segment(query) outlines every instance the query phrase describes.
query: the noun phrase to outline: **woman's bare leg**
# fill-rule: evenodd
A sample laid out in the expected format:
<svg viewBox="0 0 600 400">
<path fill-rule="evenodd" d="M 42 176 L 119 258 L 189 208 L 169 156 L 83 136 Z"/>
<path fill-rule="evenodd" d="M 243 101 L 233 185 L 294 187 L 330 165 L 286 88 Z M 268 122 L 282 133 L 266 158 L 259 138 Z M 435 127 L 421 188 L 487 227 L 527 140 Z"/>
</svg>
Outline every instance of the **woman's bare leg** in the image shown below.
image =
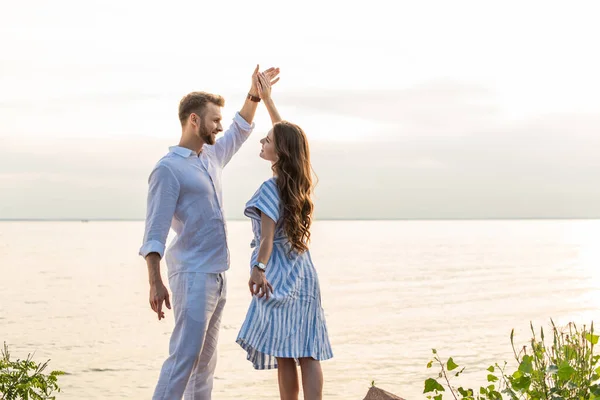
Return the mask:
<svg viewBox="0 0 600 400">
<path fill-rule="evenodd" d="M 278 379 L 280 395 L 281 400 L 298 400 L 299 390 L 299 385 L 297 369 L 295 360 L 292 358 L 277 358 L 278 368 Z"/>
<path fill-rule="evenodd" d="M 302 378 L 303 391 L 305 400 L 322 400 L 323 384 L 323 376 L 320 362 L 312 358 L 301 358 L 300 363 Z"/>
</svg>

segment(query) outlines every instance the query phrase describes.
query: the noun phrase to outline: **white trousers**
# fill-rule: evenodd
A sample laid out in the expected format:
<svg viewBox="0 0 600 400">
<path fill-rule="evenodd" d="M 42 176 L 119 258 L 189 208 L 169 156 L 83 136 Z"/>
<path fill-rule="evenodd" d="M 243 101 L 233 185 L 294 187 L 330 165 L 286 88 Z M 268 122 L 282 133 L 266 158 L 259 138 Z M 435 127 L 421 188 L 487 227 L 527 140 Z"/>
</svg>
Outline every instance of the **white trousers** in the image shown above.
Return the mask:
<svg viewBox="0 0 600 400">
<path fill-rule="evenodd" d="M 171 336 L 169 348 L 169 356 L 163 364 L 159 379 L 152 400 L 181 400 L 183 395 L 186 400 L 210 400 L 213 384 L 214 373 L 217 360 L 217 343 L 222 313 L 226 300 L 227 289 L 225 273 L 179 273 L 168 278 L 172 294 L 172 303 L 175 320 L 175 326 Z"/>
</svg>

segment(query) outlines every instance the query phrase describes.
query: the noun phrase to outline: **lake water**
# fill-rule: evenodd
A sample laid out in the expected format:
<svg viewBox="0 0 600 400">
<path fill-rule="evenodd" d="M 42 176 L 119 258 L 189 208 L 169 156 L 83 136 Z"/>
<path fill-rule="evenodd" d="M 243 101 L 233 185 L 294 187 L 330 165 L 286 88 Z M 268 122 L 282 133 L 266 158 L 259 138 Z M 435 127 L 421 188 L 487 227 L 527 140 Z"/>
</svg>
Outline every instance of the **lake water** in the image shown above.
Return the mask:
<svg viewBox="0 0 600 400">
<path fill-rule="evenodd" d="M 509 333 L 514 327 L 517 342 L 525 344 L 530 337 L 529 324 L 547 327 L 551 316 L 559 325 L 571 321 L 582 323 L 600 319 L 600 221 L 317 221 L 313 229 L 312 256 L 320 275 L 323 302 L 335 358 L 323 363 L 326 399 L 363 399 L 372 380 L 380 387 L 409 399 L 422 399 L 423 381 L 437 372 L 425 369 L 433 348 L 468 368 L 462 380 L 474 386 L 484 382 L 486 369 L 492 362 L 512 361 Z M 58 399 L 149 399 L 166 353 L 173 320 L 171 312 L 159 323 L 148 305 L 147 271 L 143 259 L 137 255 L 143 232 L 143 222 L 0 222 L 0 341 L 7 341 L 14 357 L 24 358 L 31 351 L 39 362 L 51 358 L 50 368 L 68 371 L 59 381 L 63 390 Z M 222 327 L 213 399 L 279 399 L 275 371 L 254 371 L 235 339 L 249 303 L 247 278 L 251 233 L 249 221 L 233 221 L 228 224 L 232 265 L 229 273 L 229 296 Z"/>
</svg>

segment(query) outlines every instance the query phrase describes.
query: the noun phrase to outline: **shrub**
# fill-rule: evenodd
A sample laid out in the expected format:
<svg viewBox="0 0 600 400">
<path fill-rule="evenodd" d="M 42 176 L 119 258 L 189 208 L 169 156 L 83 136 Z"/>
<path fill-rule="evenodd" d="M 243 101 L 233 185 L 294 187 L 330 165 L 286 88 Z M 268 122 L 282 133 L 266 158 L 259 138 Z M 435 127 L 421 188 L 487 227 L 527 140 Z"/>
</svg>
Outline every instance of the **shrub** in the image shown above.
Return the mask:
<svg viewBox="0 0 600 400">
<path fill-rule="evenodd" d="M 22 399 L 41 400 L 48 400 L 55 399 L 54 392 L 61 392 L 57 384 L 57 377 L 65 373 L 61 371 L 53 371 L 48 374 L 43 373 L 47 367 L 50 360 L 42 364 L 38 364 L 33 361 L 31 354 L 24 360 L 20 360 L 12 361 L 6 343 L 4 345 L 0 360 L 0 399 L 5 400 L 18 400 Z"/>
<path fill-rule="evenodd" d="M 429 399 L 441 400 L 447 388 L 455 400 L 461 398 L 466 400 L 485 399 L 496 400 L 506 398 L 514 400 L 519 399 L 537 399 L 557 400 L 566 399 L 589 400 L 600 399 L 600 375 L 599 356 L 593 353 L 599 338 L 594 332 L 593 321 L 589 330 L 584 326 L 581 330 L 573 323 L 569 323 L 567 328 L 559 330 L 551 320 L 553 333 L 551 346 L 546 345 L 543 327 L 538 340 L 532 324 L 530 324 L 532 335 L 529 346 L 523 346 L 518 352 L 514 343 L 514 328 L 511 332 L 510 339 L 515 359 L 518 366 L 512 374 L 506 371 L 507 364 L 505 361 L 502 367 L 497 363 L 488 368 L 487 380 L 489 385 L 481 387 L 477 390 L 462 387 L 454 388 L 450 381 L 453 376 L 459 376 L 465 368 L 460 369 L 451 356 L 445 363 L 433 348 L 433 359 L 426 365 L 430 369 L 435 362 L 441 367 L 437 378 L 427 378 L 424 391 Z"/>
</svg>

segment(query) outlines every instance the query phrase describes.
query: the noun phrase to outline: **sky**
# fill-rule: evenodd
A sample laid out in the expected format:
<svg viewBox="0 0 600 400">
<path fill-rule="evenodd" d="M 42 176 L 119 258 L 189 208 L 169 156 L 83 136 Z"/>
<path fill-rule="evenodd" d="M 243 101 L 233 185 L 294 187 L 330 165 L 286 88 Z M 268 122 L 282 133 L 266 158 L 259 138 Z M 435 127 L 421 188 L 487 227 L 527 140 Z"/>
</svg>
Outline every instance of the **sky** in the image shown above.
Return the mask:
<svg viewBox="0 0 600 400">
<path fill-rule="evenodd" d="M 594 1 L 372 1 L 359 3 L 310 0 L 295 4 L 270 1 L 126 1 L 0 1 L 0 219 L 144 219 L 146 203 L 147 178 L 155 162 L 178 140 L 181 132 L 176 110 L 181 97 L 190 91 L 203 90 L 222 94 L 227 100 L 222 112 L 226 124 L 242 105 L 255 64 L 281 67 L 281 80 L 272 91 L 283 117 L 304 127 L 311 143 L 313 165 L 319 179 L 315 194 L 317 219 L 554 218 L 600 218 L 600 59 L 598 52 L 600 2 Z M 269 165 L 259 158 L 260 140 L 271 124 L 262 104 L 257 112 L 255 132 L 224 171 L 225 212 L 230 219 L 242 218 L 243 204 L 270 174 Z"/>
</svg>

